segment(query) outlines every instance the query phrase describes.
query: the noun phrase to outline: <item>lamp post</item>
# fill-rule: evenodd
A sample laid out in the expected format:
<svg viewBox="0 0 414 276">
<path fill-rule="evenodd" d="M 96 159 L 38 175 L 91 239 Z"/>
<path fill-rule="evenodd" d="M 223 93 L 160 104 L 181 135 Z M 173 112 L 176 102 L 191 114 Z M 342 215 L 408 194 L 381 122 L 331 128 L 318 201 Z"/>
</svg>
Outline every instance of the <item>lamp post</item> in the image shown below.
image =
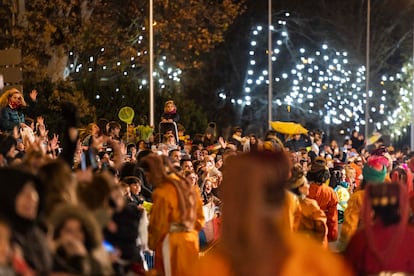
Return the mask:
<svg viewBox="0 0 414 276">
<path fill-rule="evenodd" d="M 272 69 L 272 0 L 268 0 L 268 83 L 269 81 L 268 88 L 268 126 L 270 131 L 271 127 L 270 123 L 272 120 L 272 100 L 273 96 L 272 89 L 273 84 Z"/>
<path fill-rule="evenodd" d="M 154 126 L 154 92 L 153 73 L 153 58 L 154 60 L 153 51 L 153 0 L 149 0 L 149 112 L 150 126 Z"/>
<path fill-rule="evenodd" d="M 414 150 L 414 21 L 413 24 L 413 28 L 412 33 L 413 33 L 412 52 L 412 68 L 413 72 L 412 83 L 412 94 L 411 101 L 412 99 L 411 117 L 411 135 L 410 140 L 411 150 Z"/>
<path fill-rule="evenodd" d="M 370 17 L 371 9 L 370 0 L 367 0 L 367 14 L 366 35 L 366 90 L 365 117 L 365 139 L 368 139 L 369 131 L 369 98 L 370 76 Z"/>
</svg>

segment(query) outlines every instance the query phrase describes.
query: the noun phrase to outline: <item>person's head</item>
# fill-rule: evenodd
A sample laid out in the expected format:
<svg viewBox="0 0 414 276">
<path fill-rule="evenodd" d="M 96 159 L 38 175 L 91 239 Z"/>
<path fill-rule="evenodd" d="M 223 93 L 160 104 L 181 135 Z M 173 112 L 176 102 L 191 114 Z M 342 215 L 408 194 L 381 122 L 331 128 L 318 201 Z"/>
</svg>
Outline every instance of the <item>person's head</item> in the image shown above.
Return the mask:
<svg viewBox="0 0 414 276">
<path fill-rule="evenodd" d="M 2 190 L 0 194 L 0 209 L 7 218 L 12 222 L 22 222 L 26 223 L 35 221 L 38 215 L 40 208 L 41 184 L 38 178 L 28 172 L 14 168 L 8 167 L 10 168 L 0 168 L 0 178 L 6 184 L 2 186 Z"/>
<path fill-rule="evenodd" d="M 27 105 L 24 99 L 23 95 L 19 90 L 15 88 L 11 88 L 3 93 L 0 97 L 0 107 L 4 107 L 8 106 L 14 109 L 21 107 L 25 107 Z"/>
<path fill-rule="evenodd" d="M 395 168 L 390 172 L 390 177 L 392 182 L 399 183 L 406 188 L 408 193 L 411 193 L 413 190 L 413 176 L 410 170 L 406 165 L 402 165 Z"/>
<path fill-rule="evenodd" d="M 306 176 L 309 181 L 313 183 L 321 184 L 326 182 L 330 177 L 330 173 L 328 167 L 327 168 L 327 163 L 325 159 L 321 157 L 317 157 L 312 161 L 310 169 L 307 174 Z"/>
<path fill-rule="evenodd" d="M 192 170 L 185 170 L 184 172 L 184 176 L 191 184 L 192 185 L 197 185 L 198 181 L 198 177 L 196 173 Z"/>
<path fill-rule="evenodd" d="M 167 113 L 175 113 L 176 111 L 176 106 L 174 102 L 175 101 L 169 100 L 165 102 L 164 107 L 164 112 Z"/>
<path fill-rule="evenodd" d="M 184 171 L 194 171 L 194 169 L 193 164 L 191 159 L 182 159 L 181 162 L 181 166 Z"/>
<path fill-rule="evenodd" d="M 177 162 L 179 163 L 181 159 L 181 154 L 180 150 L 176 149 L 173 149 L 169 151 L 168 155 L 169 157 L 172 162 Z"/>
<path fill-rule="evenodd" d="M 111 135 L 115 137 L 119 137 L 120 129 L 121 131 L 121 126 L 118 122 L 114 121 L 110 121 L 108 126 L 109 130 L 108 128 L 109 135 Z"/>
<path fill-rule="evenodd" d="M 305 175 L 305 172 L 302 166 L 298 163 L 292 167 L 291 174 L 291 176 L 289 180 L 289 189 L 297 195 L 301 196 L 302 195 L 307 196 L 309 192 L 309 185 Z"/>
<path fill-rule="evenodd" d="M 385 157 L 381 156 L 371 156 L 367 161 L 362 170 L 363 180 L 362 189 L 368 183 L 381 183 L 385 180 L 387 172 L 388 161 Z"/>
<path fill-rule="evenodd" d="M 203 189 L 205 193 L 210 194 L 212 190 L 213 186 L 212 188 L 212 179 L 208 177 L 206 178 L 205 179 L 203 183 Z"/>
<path fill-rule="evenodd" d="M 108 120 L 104 118 L 100 118 L 96 123 L 99 129 L 99 136 L 104 135 L 108 135 L 109 123 L 109 121 Z"/>
<path fill-rule="evenodd" d="M 140 166 L 144 171 L 145 176 L 148 181 L 154 185 L 157 186 L 163 182 L 161 181 L 163 181 L 168 178 L 168 174 L 167 170 L 173 170 L 171 164 L 169 164 L 168 169 L 165 165 L 164 162 L 163 157 L 157 154 L 150 153 L 141 160 L 140 165 Z"/>
<path fill-rule="evenodd" d="M 233 135 L 241 137 L 242 135 L 242 128 L 238 126 L 234 127 L 233 126 L 232 135 Z"/>
<path fill-rule="evenodd" d="M 62 204 L 56 207 L 51 216 L 49 222 L 53 236 L 53 240 L 75 240 L 81 242 L 86 248 L 88 252 L 99 247 L 102 242 L 102 235 L 96 220 L 92 215 L 90 211 L 80 206 L 68 204 Z"/>
<path fill-rule="evenodd" d="M 15 154 L 15 150 L 17 145 L 17 142 L 15 138 L 11 135 L 3 133 L 4 134 L 0 133 L 0 156 L 2 156 L 4 158 L 14 158 Z M 0 165 L 1 167 L 1 163 Z"/>
<path fill-rule="evenodd" d="M 137 143 L 138 147 L 138 151 L 146 150 L 147 148 L 147 146 L 144 140 L 139 140 Z"/>
<path fill-rule="evenodd" d="M 67 163 L 60 159 L 57 159 L 50 161 L 39 168 L 38 176 L 42 181 L 45 192 L 48 196 L 44 198 L 44 205 L 45 213 L 48 217 L 53 210 L 57 204 L 64 203 L 77 204 L 78 200 L 76 193 L 76 182 L 74 176 L 70 167 Z"/>
<path fill-rule="evenodd" d="M 134 195 L 138 195 L 140 193 L 141 189 L 141 182 L 140 178 L 139 178 L 135 176 L 125 176 L 121 181 L 129 185 L 130 193 Z"/>
<path fill-rule="evenodd" d="M 261 152 L 247 153 L 229 157 L 223 170 L 222 199 L 225 204 L 222 214 L 223 219 L 222 230 L 222 239 L 223 251 L 229 259 L 235 275 L 278 275 L 278 268 L 287 256 L 287 249 L 285 245 L 285 234 L 287 230 L 283 223 L 283 214 L 285 209 L 287 181 L 290 175 L 291 165 L 289 157 L 283 152 L 276 152 L 265 151 Z"/>
</svg>

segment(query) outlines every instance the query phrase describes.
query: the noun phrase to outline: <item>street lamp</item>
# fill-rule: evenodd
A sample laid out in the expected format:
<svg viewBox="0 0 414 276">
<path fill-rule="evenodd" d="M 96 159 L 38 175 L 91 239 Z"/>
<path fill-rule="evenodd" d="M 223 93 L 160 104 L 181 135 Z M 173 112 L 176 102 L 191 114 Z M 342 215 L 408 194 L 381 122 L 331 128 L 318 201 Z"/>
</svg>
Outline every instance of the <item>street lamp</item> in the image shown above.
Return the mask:
<svg viewBox="0 0 414 276">
<path fill-rule="evenodd" d="M 272 107 L 273 99 L 272 101 L 273 96 L 272 89 L 273 84 L 272 69 L 272 16 L 272 0 L 268 0 L 268 82 L 269 80 L 268 89 L 268 126 L 270 131 L 271 127 L 270 123 L 272 120 Z"/>
<path fill-rule="evenodd" d="M 369 131 L 369 101 L 370 71 L 370 8 L 371 10 L 370 4 L 370 0 L 367 0 L 367 14 L 366 35 L 366 76 L 365 81 L 366 79 L 366 90 L 365 117 L 365 139 L 368 139 Z"/>
<path fill-rule="evenodd" d="M 153 0 L 149 0 L 149 112 L 150 126 L 154 126 L 154 90 L 153 71 L 153 64 L 154 60 L 153 49 Z"/>
<path fill-rule="evenodd" d="M 412 83 L 412 94 L 411 101 L 412 99 L 411 117 L 411 136 L 410 138 L 411 150 L 414 150 L 414 21 L 413 24 L 413 29 L 412 34 L 413 32 L 412 56 L 412 68 L 413 72 Z"/>
</svg>

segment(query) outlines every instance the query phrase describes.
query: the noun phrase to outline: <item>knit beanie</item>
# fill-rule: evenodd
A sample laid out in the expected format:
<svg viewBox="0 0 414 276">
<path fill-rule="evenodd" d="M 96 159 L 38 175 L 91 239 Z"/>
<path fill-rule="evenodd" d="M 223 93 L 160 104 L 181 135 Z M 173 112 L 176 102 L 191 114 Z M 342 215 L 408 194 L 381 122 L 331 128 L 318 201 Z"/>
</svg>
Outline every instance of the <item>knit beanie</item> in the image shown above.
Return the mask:
<svg viewBox="0 0 414 276">
<path fill-rule="evenodd" d="M 367 162 L 364 167 L 362 172 L 363 178 L 364 181 L 368 183 L 380 183 L 384 182 L 387 173 L 387 169 L 386 168 L 388 164 L 388 159 L 382 156 L 371 156 L 367 161 Z"/>
</svg>

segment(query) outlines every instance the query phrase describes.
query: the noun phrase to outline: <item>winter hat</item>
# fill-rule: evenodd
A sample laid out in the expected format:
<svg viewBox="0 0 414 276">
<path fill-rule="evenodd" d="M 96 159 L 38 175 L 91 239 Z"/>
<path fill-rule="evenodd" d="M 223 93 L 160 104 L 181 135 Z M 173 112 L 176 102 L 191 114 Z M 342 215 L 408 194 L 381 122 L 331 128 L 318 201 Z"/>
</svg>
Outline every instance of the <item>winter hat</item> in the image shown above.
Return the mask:
<svg viewBox="0 0 414 276">
<path fill-rule="evenodd" d="M 362 171 L 363 179 L 365 182 L 374 183 L 380 183 L 384 182 L 387 172 L 386 168 L 388 165 L 388 159 L 383 156 L 379 156 L 375 155 L 369 158 Z"/>
<path fill-rule="evenodd" d="M 310 170 L 307 174 L 307 179 L 314 182 L 319 183 L 323 183 L 327 181 L 330 177 L 330 173 L 328 167 L 327 168 L 327 163 L 325 159 L 321 157 L 317 157 L 312 161 Z"/>
</svg>

